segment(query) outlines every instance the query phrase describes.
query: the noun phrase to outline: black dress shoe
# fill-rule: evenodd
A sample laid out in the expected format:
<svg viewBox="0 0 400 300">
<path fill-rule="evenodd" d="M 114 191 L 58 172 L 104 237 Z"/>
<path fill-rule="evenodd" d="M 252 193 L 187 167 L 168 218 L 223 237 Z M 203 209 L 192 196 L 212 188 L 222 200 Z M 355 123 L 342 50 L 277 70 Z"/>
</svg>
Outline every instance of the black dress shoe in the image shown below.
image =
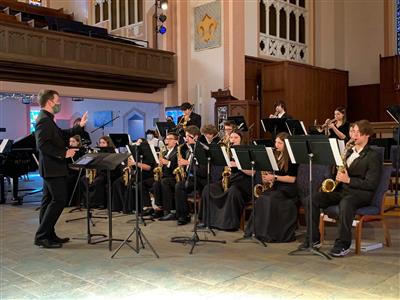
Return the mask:
<svg viewBox="0 0 400 300">
<path fill-rule="evenodd" d="M 187 217 L 182 217 L 178 218 L 177 224 L 180 225 L 185 225 L 189 223 L 190 223 L 191 219 L 190 216 L 185 216 Z"/>
<path fill-rule="evenodd" d="M 19 197 L 17 198 L 12 199 L 11 204 L 11 205 L 15 206 L 20 205 L 22 205 L 23 199 Z"/>
<path fill-rule="evenodd" d="M 56 235 L 53 239 L 52 237 L 52 242 L 63 244 L 69 242 L 70 240 L 70 238 L 69 237 L 61 238 L 57 236 Z"/>
<path fill-rule="evenodd" d="M 152 213 L 152 217 L 155 219 L 158 219 L 164 216 L 164 211 L 160 210 L 155 210 L 153 214 Z"/>
<path fill-rule="evenodd" d="M 166 215 L 160 218 L 159 217 L 159 221 L 165 221 L 176 220 L 176 216 L 175 213 L 170 213 Z"/>
<path fill-rule="evenodd" d="M 43 248 L 61 248 L 63 244 L 55 242 L 48 239 L 43 239 L 41 240 L 35 240 L 34 244 Z"/>
<path fill-rule="evenodd" d="M 143 216 L 149 216 L 153 214 L 154 213 L 154 209 L 152 208 L 150 208 L 145 210 L 140 214 Z"/>
</svg>

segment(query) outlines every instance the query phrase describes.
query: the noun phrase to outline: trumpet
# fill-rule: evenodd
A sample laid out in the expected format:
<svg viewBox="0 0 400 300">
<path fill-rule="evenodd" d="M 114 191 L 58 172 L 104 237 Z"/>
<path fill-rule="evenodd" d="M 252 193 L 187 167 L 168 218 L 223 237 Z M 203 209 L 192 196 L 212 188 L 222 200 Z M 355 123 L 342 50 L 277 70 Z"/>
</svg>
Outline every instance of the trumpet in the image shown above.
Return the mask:
<svg viewBox="0 0 400 300">
<path fill-rule="evenodd" d="M 261 184 L 256 184 L 253 189 L 254 197 L 258 198 L 267 190 L 273 187 L 273 182 L 264 182 Z M 269 172 L 265 171 L 262 171 L 261 174 L 263 175 L 265 175 Z"/>
<path fill-rule="evenodd" d="M 329 125 L 337 123 L 335 119 L 328 119 L 325 123 L 321 125 L 317 125 L 317 120 L 314 121 L 314 125 L 317 131 L 321 133 L 324 132 L 325 135 L 329 135 Z"/>
<path fill-rule="evenodd" d="M 328 178 L 323 181 L 321 185 L 321 191 L 327 193 L 333 192 L 336 188 L 338 186 L 339 182 L 330 178 Z M 344 172 L 346 169 L 346 159 L 347 151 L 353 147 L 354 145 L 354 141 L 350 140 L 346 145 L 342 155 L 341 157 L 343 162 L 343 166 L 338 166 L 337 168 L 337 172 Z"/>
</svg>

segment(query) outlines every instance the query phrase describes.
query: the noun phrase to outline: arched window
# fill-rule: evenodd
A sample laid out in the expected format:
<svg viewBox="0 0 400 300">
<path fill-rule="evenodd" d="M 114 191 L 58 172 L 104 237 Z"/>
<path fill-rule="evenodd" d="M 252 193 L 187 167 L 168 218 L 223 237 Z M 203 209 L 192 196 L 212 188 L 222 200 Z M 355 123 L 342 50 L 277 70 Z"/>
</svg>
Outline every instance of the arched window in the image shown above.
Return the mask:
<svg viewBox="0 0 400 300">
<path fill-rule="evenodd" d="M 287 38 L 287 16 L 285 10 L 282 8 L 281 7 L 279 14 L 279 32 L 279 37 L 285 39 Z"/>
<path fill-rule="evenodd" d="M 259 43 L 258 47 L 261 55 L 297 61 L 307 63 L 308 59 L 307 40 L 308 36 L 308 12 L 305 0 L 260 0 L 259 10 L 260 22 Z"/>
<path fill-rule="evenodd" d="M 276 19 L 277 18 L 276 14 L 277 14 L 275 6 L 271 5 L 269 8 L 269 35 L 276 36 L 277 36 Z"/>
<path fill-rule="evenodd" d="M 263 1 L 264 0 L 260 0 L 259 11 L 260 9 L 260 32 L 262 33 L 266 33 L 266 7 Z"/>
</svg>

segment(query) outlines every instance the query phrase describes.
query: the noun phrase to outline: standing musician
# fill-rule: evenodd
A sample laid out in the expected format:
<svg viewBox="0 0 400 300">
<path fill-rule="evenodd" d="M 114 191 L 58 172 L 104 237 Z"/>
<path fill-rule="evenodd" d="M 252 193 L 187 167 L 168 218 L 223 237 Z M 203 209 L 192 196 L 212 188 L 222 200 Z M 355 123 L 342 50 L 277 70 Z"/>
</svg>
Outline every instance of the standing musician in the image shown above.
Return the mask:
<svg viewBox="0 0 400 300">
<path fill-rule="evenodd" d="M 204 188 L 202 194 L 202 198 L 199 218 L 201 218 L 203 222 L 211 227 L 223 230 L 237 230 L 240 225 L 240 217 L 246 203 L 251 200 L 251 170 L 239 170 L 232 158 L 229 168 L 224 169 L 223 180 L 212 183 Z M 233 131 L 230 135 L 229 146 L 240 145 L 242 141 L 242 133 L 239 131 Z M 224 185 L 228 188 L 224 192 Z M 210 194 L 209 203 L 207 201 Z"/>
<path fill-rule="evenodd" d="M 180 108 L 183 113 L 183 115 L 178 118 L 178 122 L 177 126 L 179 130 L 183 129 L 182 133 L 184 133 L 184 130 L 189 126 L 194 125 L 198 127 L 199 128 L 201 128 L 201 117 L 200 115 L 193 112 L 193 105 L 187 102 L 183 103 Z"/>
<path fill-rule="evenodd" d="M 342 140 L 348 140 L 349 138 L 349 123 L 346 119 L 346 109 L 343 107 L 337 107 L 334 112 L 334 119 L 332 120 L 327 119 L 325 123 L 328 126 L 329 130 L 329 137 L 332 138 L 336 138 Z"/>
<path fill-rule="evenodd" d="M 338 257 L 347 255 L 350 251 L 350 247 L 352 238 L 352 224 L 355 211 L 359 208 L 370 204 L 375 191 L 378 187 L 382 169 L 382 163 L 380 155 L 368 146 L 369 139 L 373 134 L 373 129 L 369 121 L 365 120 L 361 120 L 354 123 L 351 134 L 354 141 L 354 147 L 346 152 L 345 163 L 346 168 L 341 172 L 337 172 L 336 180 L 340 184 L 334 191 L 329 193 L 319 192 L 313 196 L 311 209 L 312 217 L 312 247 L 319 248 L 321 245 L 320 241 L 319 222 L 320 210 L 333 205 L 339 205 L 339 219 L 338 236 L 333 247 L 330 252 L 331 255 Z M 310 245 L 310 227 L 308 227 L 308 232 L 305 241 L 299 246 L 299 250 L 307 249 Z"/>
<path fill-rule="evenodd" d="M 285 102 L 282 100 L 277 100 L 279 101 L 275 102 L 274 107 L 275 112 L 274 114 L 270 114 L 269 118 L 291 118 L 291 116 L 287 114 L 287 111 Z"/>
<path fill-rule="evenodd" d="M 69 238 L 59 238 L 55 232 L 55 225 L 67 202 L 67 178 L 68 172 L 66 159 L 75 156 L 76 149 L 70 149 L 66 150 L 67 141 L 70 136 L 81 133 L 82 129 L 86 124 L 87 120 L 87 111 L 83 116 L 78 126 L 68 130 L 63 130 L 58 127 L 54 120 L 54 115 L 61 111 L 61 104 L 58 92 L 51 90 L 41 90 L 38 95 L 38 99 L 41 109 L 36 121 L 35 132 L 36 143 L 39 151 L 39 170 L 40 174 L 43 179 L 43 195 L 39 217 L 39 226 L 36 232 L 35 237 L 34 244 L 46 248 L 61 248 L 62 244 L 69 241 Z"/>
<path fill-rule="evenodd" d="M 297 225 L 297 189 L 296 180 L 298 165 L 291 163 L 285 142 L 290 134 L 283 132 L 277 135 L 275 141 L 275 149 L 274 153 L 279 169 L 277 172 L 261 172 L 262 182 L 259 186 L 260 190 L 255 187 L 254 192 L 258 198 L 254 206 L 257 216 L 255 219 L 255 227 L 256 237 L 260 240 L 266 242 L 289 242 L 295 240 L 295 232 Z M 245 230 L 245 236 L 251 236 L 253 228 L 254 219 L 250 218 Z"/>
<path fill-rule="evenodd" d="M 178 220 L 177 225 L 184 225 L 190 222 L 189 206 L 188 201 L 188 194 L 192 192 L 194 188 L 193 166 L 195 162 L 192 163 L 194 146 L 200 135 L 200 131 L 197 126 L 191 125 L 185 129 L 185 137 L 187 149 L 185 153 L 182 153 L 182 158 L 178 157 L 178 167 L 182 167 L 187 177 L 176 183 L 175 188 L 176 214 Z M 207 181 L 207 171 L 205 166 L 199 165 L 196 168 L 196 187 L 200 194 Z"/>
<path fill-rule="evenodd" d="M 177 158 L 177 154 L 178 134 L 171 132 L 166 135 L 165 141 L 166 148 L 159 157 L 162 174 L 158 181 L 154 180 L 153 189 L 155 201 L 155 212 L 153 216 L 155 218 L 159 218 L 160 221 L 176 220 L 176 214 L 172 211 L 175 211 L 175 203 L 174 199 L 176 179 L 173 172 L 178 165 Z"/>
</svg>

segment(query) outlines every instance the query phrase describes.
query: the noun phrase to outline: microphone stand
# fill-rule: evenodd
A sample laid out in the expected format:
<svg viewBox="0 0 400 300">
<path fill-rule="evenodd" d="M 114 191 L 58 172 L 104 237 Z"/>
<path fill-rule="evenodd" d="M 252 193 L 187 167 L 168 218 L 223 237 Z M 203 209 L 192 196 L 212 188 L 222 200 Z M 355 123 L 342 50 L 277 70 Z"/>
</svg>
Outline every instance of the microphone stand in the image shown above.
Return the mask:
<svg viewBox="0 0 400 300">
<path fill-rule="evenodd" d="M 104 127 L 109 124 L 113 122 L 115 120 L 121 117 L 119 116 L 117 116 L 113 118 L 105 123 L 104 123 L 96 128 L 89 133 L 93 133 L 100 129 L 102 129 L 102 134 L 104 137 Z"/>
</svg>

